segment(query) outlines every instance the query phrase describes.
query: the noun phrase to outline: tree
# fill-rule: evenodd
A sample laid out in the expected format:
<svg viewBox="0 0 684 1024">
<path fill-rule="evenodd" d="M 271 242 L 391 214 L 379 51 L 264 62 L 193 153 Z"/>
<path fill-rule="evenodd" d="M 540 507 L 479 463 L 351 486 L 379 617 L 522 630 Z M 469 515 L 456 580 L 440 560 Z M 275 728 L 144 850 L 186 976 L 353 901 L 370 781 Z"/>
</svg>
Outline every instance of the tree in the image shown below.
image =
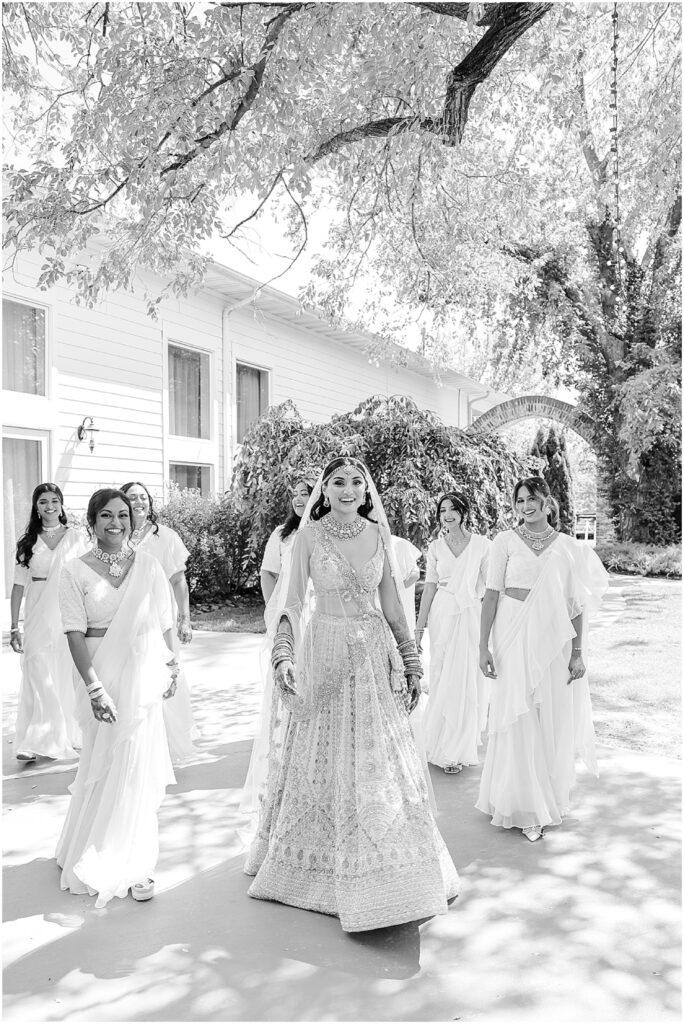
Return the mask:
<svg viewBox="0 0 684 1024">
<path fill-rule="evenodd" d="M 205 267 L 197 248 L 216 228 L 232 240 L 269 200 L 286 199 L 295 256 L 305 247 L 310 216 L 333 217 L 327 257 L 318 262 L 318 277 L 303 297 L 335 316 L 397 340 L 416 341 L 436 365 L 450 361 L 510 392 L 571 384 L 596 420 L 603 443 L 600 455 L 619 532 L 627 538 L 668 539 L 677 533 L 679 439 L 681 164 L 681 8 L 676 3 L 619 4 L 621 70 L 619 82 L 621 226 L 616 223 L 609 132 L 611 4 L 213 4 L 9 4 L 5 4 L 4 55 L 9 124 L 21 150 L 7 176 L 6 241 L 10 251 L 39 244 L 45 251 L 43 285 L 66 277 L 91 303 L 104 288 L 131 285 L 139 263 L 171 276 L 175 289 L 188 288 Z M 105 228 L 108 239 L 95 256 L 78 256 Z"/>
<path fill-rule="evenodd" d="M 566 439 L 564 433 L 558 435 L 552 425 L 547 431 L 539 429 L 531 449 L 531 455 L 541 460 L 541 474 L 544 478 L 552 495 L 559 504 L 560 531 L 574 536 L 575 517 L 572 473 L 568 457 Z"/>
<path fill-rule="evenodd" d="M 337 454 L 361 457 L 368 465 L 383 502 L 393 534 L 409 539 L 424 551 L 436 525 L 435 514 L 438 497 L 447 490 L 459 489 L 470 498 L 474 529 L 489 535 L 509 526 L 512 515 L 510 500 L 513 484 L 523 473 L 522 463 L 508 452 L 502 441 L 496 438 L 473 438 L 454 427 L 446 427 L 433 413 L 419 409 L 411 399 L 403 396 L 373 396 L 348 413 L 333 416 L 329 423 L 313 424 L 303 421 L 291 401 L 272 408 L 249 429 L 236 459 L 232 489 L 235 501 L 249 520 L 251 532 L 246 563 L 252 572 L 258 567 L 269 532 L 281 521 L 288 504 L 288 488 L 301 473 L 316 474 Z"/>
<path fill-rule="evenodd" d="M 462 141 L 476 94 L 508 54 L 552 7 L 550 3 L 463 4 L 227 3 L 196 5 L 185 3 L 7 3 L 3 9 L 3 56 L 8 119 L 17 155 L 7 175 L 6 242 L 13 252 L 22 246 L 45 248 L 44 286 L 66 277 L 91 302 L 107 287 L 130 287 L 140 263 L 172 277 L 175 289 L 184 289 L 201 276 L 204 265 L 196 247 L 216 229 L 230 237 L 275 194 L 288 198 L 305 239 L 306 227 L 302 203 L 311 187 L 311 170 L 324 162 L 327 172 L 346 174 L 347 153 L 359 146 L 373 154 L 379 145 L 397 146 L 425 137 L 448 149 Z M 109 240 L 94 260 L 82 258 L 74 268 L 68 260 L 105 229 Z M 239 198 L 253 194 L 253 205 L 241 218 Z"/>
</svg>

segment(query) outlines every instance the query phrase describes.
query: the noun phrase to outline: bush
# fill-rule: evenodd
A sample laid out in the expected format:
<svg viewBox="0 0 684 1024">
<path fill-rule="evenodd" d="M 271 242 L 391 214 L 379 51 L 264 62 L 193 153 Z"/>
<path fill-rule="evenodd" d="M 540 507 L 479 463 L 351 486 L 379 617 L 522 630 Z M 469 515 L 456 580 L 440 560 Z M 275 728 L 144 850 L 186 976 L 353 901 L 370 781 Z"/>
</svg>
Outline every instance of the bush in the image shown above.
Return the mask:
<svg viewBox="0 0 684 1024">
<path fill-rule="evenodd" d="M 179 534 L 189 551 L 186 573 L 190 594 L 194 601 L 222 597 L 246 584 L 243 569 L 245 561 L 245 523 L 235 507 L 231 494 L 219 499 L 203 498 L 196 489 L 181 490 L 176 485 L 169 485 L 167 502 L 159 511 L 159 520 Z"/>
<path fill-rule="evenodd" d="M 671 545 L 664 547 L 628 542 L 599 545 L 595 550 L 606 568 L 610 571 L 632 575 L 658 577 L 681 578 L 681 545 Z"/>
</svg>

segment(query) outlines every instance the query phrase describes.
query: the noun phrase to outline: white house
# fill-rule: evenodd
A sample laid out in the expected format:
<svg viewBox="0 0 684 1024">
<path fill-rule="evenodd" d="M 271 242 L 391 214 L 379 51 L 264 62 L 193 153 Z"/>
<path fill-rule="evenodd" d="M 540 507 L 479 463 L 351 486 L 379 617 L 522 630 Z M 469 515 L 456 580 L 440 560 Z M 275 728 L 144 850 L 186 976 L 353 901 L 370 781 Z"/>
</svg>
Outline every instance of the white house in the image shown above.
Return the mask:
<svg viewBox="0 0 684 1024">
<path fill-rule="evenodd" d="M 397 348 L 406 365 L 368 360 L 372 337 L 331 327 L 319 316 L 303 310 L 296 299 L 269 286 L 257 291 L 257 282 L 220 264 L 212 264 L 203 288 L 187 298 L 168 298 L 161 306 L 158 321 L 147 316 L 143 285 L 159 291 L 159 282 L 141 275 L 141 287 L 133 293 L 116 291 L 93 308 L 78 305 L 66 285 L 41 292 L 36 286 L 41 258 L 23 254 L 3 282 L 3 348 L 2 393 L 4 570 L 6 587 L 11 586 L 15 543 L 27 520 L 32 489 L 39 481 L 52 480 L 62 488 L 68 509 L 83 511 L 93 490 L 141 478 L 160 497 L 166 480 L 214 494 L 229 487 L 233 455 L 250 423 L 272 405 L 291 398 L 305 419 L 323 421 L 374 394 L 409 394 L 420 407 L 435 411 L 446 424 L 464 427 L 503 397 L 452 369 L 436 382 L 429 362 Z"/>
</svg>

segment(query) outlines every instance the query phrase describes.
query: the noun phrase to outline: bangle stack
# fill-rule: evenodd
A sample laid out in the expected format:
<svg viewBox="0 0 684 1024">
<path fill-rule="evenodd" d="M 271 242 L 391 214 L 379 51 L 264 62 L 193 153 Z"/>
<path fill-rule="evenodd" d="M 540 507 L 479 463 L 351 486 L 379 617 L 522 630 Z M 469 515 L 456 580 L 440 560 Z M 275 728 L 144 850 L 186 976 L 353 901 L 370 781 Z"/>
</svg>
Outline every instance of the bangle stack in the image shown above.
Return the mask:
<svg viewBox="0 0 684 1024">
<path fill-rule="evenodd" d="M 294 637 L 288 632 L 279 629 L 275 636 L 271 654 L 271 663 L 274 671 L 280 663 L 286 660 L 294 661 Z"/>
<path fill-rule="evenodd" d="M 423 671 L 415 641 L 411 639 L 398 644 L 398 649 L 404 665 L 404 676 L 414 675 L 419 677 L 423 677 Z"/>
<path fill-rule="evenodd" d="M 87 684 L 86 688 L 90 701 L 98 700 L 105 692 L 104 688 L 98 679 L 97 681 Z"/>
</svg>

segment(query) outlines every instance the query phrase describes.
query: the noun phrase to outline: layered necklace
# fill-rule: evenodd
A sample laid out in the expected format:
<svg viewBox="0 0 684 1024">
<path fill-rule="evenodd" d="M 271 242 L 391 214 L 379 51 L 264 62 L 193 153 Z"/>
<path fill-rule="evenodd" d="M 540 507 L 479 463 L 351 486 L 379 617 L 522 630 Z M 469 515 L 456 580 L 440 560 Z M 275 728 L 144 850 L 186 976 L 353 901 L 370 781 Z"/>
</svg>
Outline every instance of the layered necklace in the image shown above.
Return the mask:
<svg viewBox="0 0 684 1024">
<path fill-rule="evenodd" d="M 122 562 L 134 553 L 130 550 L 126 550 L 123 548 L 118 552 L 112 554 L 102 551 L 97 545 L 92 550 L 93 555 L 100 561 L 109 566 L 109 575 L 116 578 L 120 577 L 123 572 Z"/>
<path fill-rule="evenodd" d="M 330 513 L 320 520 L 322 526 L 331 536 L 340 539 L 352 539 L 360 535 L 366 527 L 367 522 L 363 517 L 356 515 L 352 521 L 347 523 L 341 521 L 337 519 Z"/>
<path fill-rule="evenodd" d="M 543 531 L 539 532 L 532 531 L 523 523 L 518 525 L 518 531 L 523 538 L 527 541 L 534 550 L 541 551 L 544 547 L 546 543 L 556 532 L 555 528 L 549 524 Z"/>
<path fill-rule="evenodd" d="M 41 532 L 47 536 L 52 537 L 56 535 L 62 528 L 62 523 L 52 527 L 41 526 Z"/>
</svg>

